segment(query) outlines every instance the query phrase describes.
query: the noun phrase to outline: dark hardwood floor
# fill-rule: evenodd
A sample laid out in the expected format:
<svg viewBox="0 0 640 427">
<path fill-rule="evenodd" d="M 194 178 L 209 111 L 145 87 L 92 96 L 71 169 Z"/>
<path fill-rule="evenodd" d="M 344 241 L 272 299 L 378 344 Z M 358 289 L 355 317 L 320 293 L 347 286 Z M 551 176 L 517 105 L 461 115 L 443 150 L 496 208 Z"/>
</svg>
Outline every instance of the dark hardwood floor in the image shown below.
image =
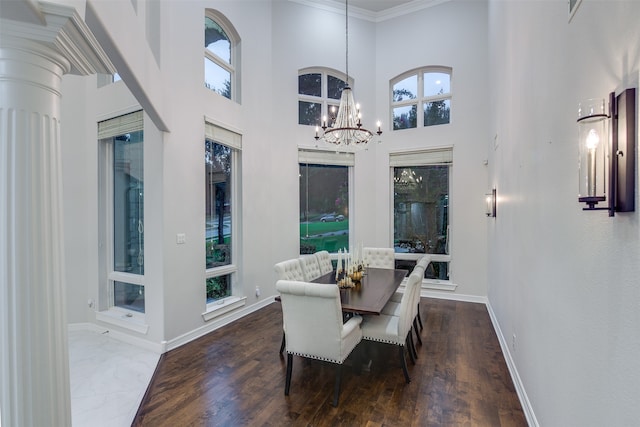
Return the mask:
<svg viewBox="0 0 640 427">
<path fill-rule="evenodd" d="M 335 365 L 295 356 L 290 396 L 284 396 L 286 357 L 278 354 L 282 331 L 281 306 L 275 303 L 162 356 L 132 426 L 466 426 L 527 426 L 526 421 L 486 308 L 481 304 L 422 298 L 421 309 L 424 328 L 421 334 L 423 345 L 417 347 L 419 357 L 415 366 L 407 359 L 412 382 L 405 384 L 396 347 L 362 341 L 345 363 L 339 407 L 332 407 Z M 371 360 L 370 369 L 357 371 L 359 355 Z"/>
</svg>

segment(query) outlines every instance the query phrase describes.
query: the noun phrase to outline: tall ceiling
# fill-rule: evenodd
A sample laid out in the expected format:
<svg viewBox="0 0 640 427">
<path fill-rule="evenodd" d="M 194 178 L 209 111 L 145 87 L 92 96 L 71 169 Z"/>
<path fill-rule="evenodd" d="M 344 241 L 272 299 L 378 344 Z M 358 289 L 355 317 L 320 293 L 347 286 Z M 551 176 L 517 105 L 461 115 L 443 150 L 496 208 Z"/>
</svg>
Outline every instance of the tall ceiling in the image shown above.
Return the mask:
<svg viewBox="0 0 640 427">
<path fill-rule="evenodd" d="M 394 17 L 405 15 L 449 0 L 348 0 L 349 15 L 358 17 L 374 21 L 380 21 Z M 344 12 L 345 8 L 345 0 L 289 0 L 322 9 L 338 12 Z"/>
<path fill-rule="evenodd" d="M 415 0 L 349 0 L 349 5 L 352 6 L 373 12 L 380 12 L 403 4 L 415 2 Z"/>
</svg>

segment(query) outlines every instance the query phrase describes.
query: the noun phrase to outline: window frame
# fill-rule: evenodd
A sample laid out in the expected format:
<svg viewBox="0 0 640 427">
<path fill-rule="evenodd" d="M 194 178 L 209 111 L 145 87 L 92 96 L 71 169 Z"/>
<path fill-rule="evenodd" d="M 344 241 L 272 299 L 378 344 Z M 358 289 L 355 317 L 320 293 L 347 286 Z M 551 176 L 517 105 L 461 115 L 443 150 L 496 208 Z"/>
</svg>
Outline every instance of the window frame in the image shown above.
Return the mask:
<svg viewBox="0 0 640 427">
<path fill-rule="evenodd" d="M 303 75 L 310 74 L 321 74 L 321 93 L 320 97 L 309 95 L 299 93 L 299 87 L 298 90 L 298 106 L 300 102 L 319 103 L 321 104 L 321 112 L 320 119 L 321 121 L 323 116 L 330 117 L 329 107 L 332 106 L 338 108 L 340 103 L 340 98 L 335 99 L 328 97 L 328 76 L 331 76 L 345 82 L 353 89 L 353 78 L 351 77 L 347 80 L 346 74 L 334 69 L 323 67 L 310 67 L 298 70 L 298 78 Z M 320 126 L 322 123 L 312 124 L 301 124 L 298 116 L 298 124 L 305 126 Z"/>
<path fill-rule="evenodd" d="M 230 83 L 231 97 L 227 99 L 240 103 L 240 85 L 239 81 L 240 49 L 240 38 L 238 33 L 228 19 L 218 11 L 213 9 L 205 9 L 205 18 L 209 18 L 222 28 L 228 38 L 230 46 L 230 58 L 229 62 L 223 59 L 213 52 L 204 47 L 204 58 L 209 60 L 224 70 L 230 73 Z M 206 89 L 219 95 L 224 98 L 226 97 L 214 90 L 205 87 Z M 206 82 L 206 75 L 203 80 Z"/>
<path fill-rule="evenodd" d="M 355 191 L 354 187 L 355 173 L 354 169 L 355 165 L 355 153 L 346 152 L 348 153 L 314 149 L 298 148 L 298 168 L 303 165 L 317 165 L 338 166 L 347 167 L 348 191 L 349 202 L 348 206 L 349 216 L 349 241 L 348 248 L 351 247 L 352 238 L 354 234 L 354 222 L 350 219 L 354 217 L 354 209 Z M 343 248 L 336 248 L 336 252 L 330 252 L 331 259 L 337 259 L 337 250 Z M 298 194 L 298 202 L 302 196 L 302 194 Z M 298 217 L 300 218 L 302 212 L 298 211 Z M 300 233 L 298 239 L 300 242 Z M 301 224 L 298 221 L 298 226 Z"/>
<path fill-rule="evenodd" d="M 454 284 L 453 273 L 453 258 L 451 250 L 451 231 L 452 227 L 451 196 L 451 191 L 453 179 L 453 146 L 443 146 L 426 149 L 418 150 L 394 151 L 389 153 L 389 189 L 390 247 L 394 247 L 395 224 L 394 217 L 395 202 L 394 193 L 394 168 L 439 165 L 447 165 L 449 169 L 448 179 L 449 183 L 449 193 L 447 235 L 445 247 L 446 254 L 430 254 L 432 262 L 448 263 L 448 280 L 427 278 L 423 278 L 421 288 L 426 289 L 454 291 L 458 286 Z M 426 253 L 401 253 L 395 252 L 395 259 L 400 260 L 417 262 Z"/>
<path fill-rule="evenodd" d="M 231 251 L 231 264 L 210 268 L 206 268 L 206 254 L 202 261 L 204 265 L 204 293 L 205 311 L 201 314 L 206 321 L 210 320 L 238 307 L 245 305 L 246 297 L 241 294 L 242 287 L 238 286 L 239 274 L 240 252 L 238 243 L 241 239 L 240 217 L 241 207 L 241 185 L 240 181 L 241 173 L 242 137 L 239 133 L 219 125 L 215 124 L 213 120 L 205 118 L 205 134 L 202 141 L 206 144 L 207 140 L 228 147 L 231 151 L 231 183 L 230 195 L 231 215 L 231 234 L 232 238 Z M 206 279 L 218 277 L 230 274 L 231 295 L 207 303 L 206 295 Z M 205 226 L 204 245 L 206 251 L 206 224 Z M 203 195 L 205 199 L 203 205 L 206 210 L 206 194 Z M 206 179 L 206 167 L 205 169 L 205 181 Z"/>
<path fill-rule="evenodd" d="M 113 149 L 115 136 L 138 131 L 143 131 L 143 165 L 146 156 L 144 152 L 144 115 L 143 110 L 136 110 L 114 117 L 98 121 L 98 129 L 99 163 L 98 167 L 100 195 L 99 204 L 100 220 L 99 218 L 101 247 L 100 256 L 100 272 L 96 319 L 113 324 L 145 334 L 149 331 L 146 322 L 146 306 L 147 284 L 145 279 L 146 269 L 144 274 L 137 274 L 115 271 L 114 266 L 114 251 L 115 247 L 114 238 L 114 160 Z M 115 305 L 114 281 L 142 286 L 145 290 L 145 312 L 140 312 Z M 106 131 L 107 135 L 101 135 L 101 123 L 106 123 L 115 129 Z M 143 209 L 143 224 L 146 224 L 147 210 Z"/>
<path fill-rule="evenodd" d="M 451 124 L 451 117 L 453 93 L 453 71 L 452 67 L 442 66 L 425 66 L 405 72 L 391 79 L 389 83 L 390 109 L 390 127 L 392 131 L 396 131 L 429 127 L 438 125 L 432 125 L 426 126 L 424 123 L 424 107 L 428 104 L 437 101 L 449 101 L 449 110 L 450 114 L 448 123 L 441 124 Z M 424 96 L 424 74 L 428 73 L 440 73 L 449 75 L 449 82 L 450 88 L 449 92 L 441 95 L 436 95 Z M 394 109 L 401 107 L 408 107 L 416 105 L 416 127 L 394 129 Z M 417 91 L 416 98 L 399 101 L 394 101 L 394 85 L 412 76 L 417 76 Z"/>
</svg>

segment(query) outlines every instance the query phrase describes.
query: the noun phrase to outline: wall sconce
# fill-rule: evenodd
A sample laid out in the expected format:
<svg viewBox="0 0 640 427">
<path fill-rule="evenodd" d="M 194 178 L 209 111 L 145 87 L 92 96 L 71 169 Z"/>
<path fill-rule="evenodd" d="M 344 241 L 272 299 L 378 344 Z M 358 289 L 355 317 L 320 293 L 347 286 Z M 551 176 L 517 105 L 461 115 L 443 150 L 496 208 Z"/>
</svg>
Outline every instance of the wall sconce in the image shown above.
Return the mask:
<svg viewBox="0 0 640 427">
<path fill-rule="evenodd" d="M 609 111 L 605 111 L 605 102 L 601 99 L 591 99 L 580 103 L 578 112 L 579 142 L 579 201 L 588 205 L 582 210 L 609 210 L 609 216 L 614 216 L 616 212 L 629 212 L 635 210 L 635 88 L 627 89 L 617 96 L 612 92 L 609 97 Z M 596 207 L 597 203 L 608 201 L 608 207 Z M 611 133 L 606 127 L 611 122 Z"/>
<path fill-rule="evenodd" d="M 486 204 L 486 213 L 487 217 L 496 217 L 497 194 L 496 189 L 494 188 L 491 193 L 486 194 L 485 200 Z"/>
</svg>

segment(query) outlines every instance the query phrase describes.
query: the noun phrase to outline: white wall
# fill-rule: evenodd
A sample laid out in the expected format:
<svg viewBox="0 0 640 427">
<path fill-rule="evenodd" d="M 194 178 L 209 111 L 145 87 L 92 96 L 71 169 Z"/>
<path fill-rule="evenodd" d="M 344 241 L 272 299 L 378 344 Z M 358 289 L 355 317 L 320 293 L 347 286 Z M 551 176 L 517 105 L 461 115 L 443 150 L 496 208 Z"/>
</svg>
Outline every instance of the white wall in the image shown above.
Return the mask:
<svg viewBox="0 0 640 427">
<path fill-rule="evenodd" d="M 378 111 L 384 113 L 383 121 L 387 129 L 383 137 L 383 143 L 377 147 L 375 163 L 370 171 L 375 180 L 376 198 L 373 207 L 375 223 L 369 225 L 376 233 L 376 244 L 389 245 L 392 241 L 389 188 L 388 159 L 389 152 L 441 146 L 453 146 L 452 184 L 450 189 L 451 263 L 451 280 L 458 285 L 456 293 L 471 296 L 485 296 L 487 287 L 486 247 L 487 219 L 484 213 L 484 196 L 490 188 L 487 182 L 487 169 L 484 163 L 487 158 L 488 109 L 489 89 L 487 37 L 487 3 L 474 1 L 449 2 L 398 18 L 382 22 L 378 26 L 376 36 L 377 63 L 376 68 L 376 96 Z M 429 65 L 452 66 L 451 124 L 398 131 L 390 131 L 389 90 L 388 82 L 405 71 Z"/>
<path fill-rule="evenodd" d="M 545 426 L 620 426 L 637 425 L 640 409 L 637 404 L 640 393 L 640 312 L 639 215 L 637 211 L 609 218 L 605 212 L 584 212 L 577 200 L 577 103 L 584 99 L 596 97 L 606 98 L 610 91 L 638 86 L 640 62 L 640 3 L 629 1 L 590 1 L 584 0 L 569 24 L 566 1 L 490 1 L 491 112 L 490 147 L 490 182 L 498 188 L 498 217 L 489 229 L 489 300 L 503 334 L 538 423 Z"/>
<path fill-rule="evenodd" d="M 97 89 L 94 78 L 66 78 L 63 105 L 68 120 L 80 116 L 87 126 L 63 129 L 65 149 L 65 183 L 75 191 L 65 193 L 67 226 L 69 314 L 73 322 L 95 322 L 94 309 L 87 308 L 87 298 L 96 299 L 104 309 L 106 300 L 98 284 L 104 274 L 99 272 L 97 152 L 95 122 L 143 107 L 155 112 L 145 119 L 145 292 L 149 333 L 142 335 L 110 327 L 156 344 L 180 340 L 208 330 L 201 315 L 204 310 L 204 174 L 202 162 L 205 116 L 242 135 L 241 232 L 233 243 L 241 248 L 236 294 L 247 297 L 247 307 L 270 301 L 275 294 L 274 263 L 299 255 L 298 146 L 315 146 L 312 127 L 297 125 L 297 70 L 318 65 L 344 71 L 344 12 L 323 10 L 288 1 L 163 2 L 158 15 L 161 22 L 161 49 L 152 52 L 144 43 L 147 13 L 134 9 L 128 1 L 118 1 L 107 6 L 91 1 L 88 16 L 100 39 L 108 38 L 106 50 L 123 63 L 124 81 Z M 486 133 L 487 67 L 487 8 L 484 2 L 455 3 L 425 9 L 406 17 L 377 23 L 351 16 L 349 23 L 349 73 L 355 79 L 354 92 L 363 109 L 365 126 L 373 127 L 379 118 L 386 127 L 382 142 L 356 155 L 355 182 L 355 240 L 366 245 L 388 245 L 392 243 L 388 156 L 390 151 L 421 147 L 449 145 L 455 146 L 451 206 L 453 274 L 460 295 L 486 296 L 486 219 L 483 214 L 483 195 L 486 191 L 486 142 L 477 137 Z M 453 66 L 453 109 L 451 125 L 397 132 L 389 131 L 389 80 L 403 71 L 426 65 Z M 205 7 L 213 7 L 226 16 L 241 36 L 241 103 L 232 102 L 203 88 L 202 25 Z M 406 43 L 398 44 L 397 27 L 404 27 Z M 424 38 L 425 24 L 433 35 L 427 42 L 413 43 Z M 176 233 L 186 234 L 186 244 L 176 245 Z M 262 296 L 255 297 L 255 286 L 261 287 Z M 447 25 L 453 20 L 461 20 L 464 25 Z M 114 26 L 111 21 L 122 14 L 123 18 Z M 79 207 L 86 207 L 86 215 L 80 214 Z"/>
<path fill-rule="evenodd" d="M 454 145 L 454 158 L 451 206 L 453 277 L 459 295 L 488 297 L 500 329 L 509 344 L 507 356 L 514 364 L 537 423 L 547 426 L 633 425 L 640 417 L 637 401 L 640 381 L 640 309 L 639 219 L 637 211 L 610 218 L 603 212 L 583 212 L 576 199 L 576 103 L 640 83 L 640 2 L 583 0 L 573 21 L 568 24 L 565 0 L 546 1 L 451 1 L 406 16 L 376 23 L 353 18 L 350 22 L 350 69 L 368 127 L 379 117 L 386 127 L 382 143 L 356 155 L 356 240 L 379 245 L 390 244 L 388 152 L 410 148 Z M 207 327 L 200 314 L 204 309 L 204 226 L 203 119 L 205 115 L 243 134 L 242 218 L 240 290 L 251 306 L 268 300 L 275 294 L 273 264 L 298 253 L 298 145 L 313 145 L 312 128 L 297 125 L 297 69 L 317 65 L 343 70 L 344 15 L 287 1 L 163 2 L 160 10 L 162 46 L 158 54 L 118 41 L 134 78 L 133 91 L 146 99 L 135 99 L 123 82 L 97 90 L 94 78 L 66 76 L 63 83 L 62 130 L 68 316 L 71 322 L 96 321 L 86 299 L 99 297 L 96 121 L 133 109 L 140 100 L 155 108 L 156 122 L 145 120 L 145 174 L 150 174 L 144 188 L 154 216 L 147 219 L 146 258 L 153 270 L 148 279 L 149 342 L 171 341 Z M 388 81 L 403 71 L 426 65 L 453 66 L 452 124 L 391 133 Z M 234 24 L 242 39 L 242 104 L 235 104 L 202 89 L 202 18 L 205 6 L 217 8 Z M 109 24 L 133 40 L 143 40 L 146 33 L 129 1 L 120 1 L 122 20 L 109 18 Z M 484 218 L 482 195 L 495 185 L 499 193 L 498 218 Z M 188 243 L 176 246 L 175 233 L 186 233 Z M 263 288 L 260 300 L 253 295 L 256 284 Z M 117 23 L 137 22 L 126 28 L 117 28 Z"/>
</svg>

